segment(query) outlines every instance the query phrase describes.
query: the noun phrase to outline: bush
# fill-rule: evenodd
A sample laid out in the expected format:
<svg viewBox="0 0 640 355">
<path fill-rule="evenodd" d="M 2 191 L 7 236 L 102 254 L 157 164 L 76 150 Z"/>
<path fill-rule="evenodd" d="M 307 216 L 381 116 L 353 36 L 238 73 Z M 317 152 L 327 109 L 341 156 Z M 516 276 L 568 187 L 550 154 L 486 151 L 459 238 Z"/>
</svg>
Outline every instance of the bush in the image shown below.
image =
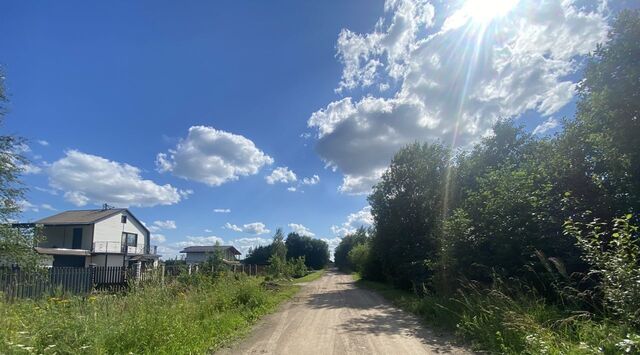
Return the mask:
<svg viewBox="0 0 640 355">
<path fill-rule="evenodd" d="M 354 246 L 348 254 L 348 258 L 350 262 L 353 266 L 356 272 L 361 274 L 364 272 L 365 268 L 370 256 L 370 247 L 368 243 L 361 243 L 363 244 L 358 244 Z"/>
<path fill-rule="evenodd" d="M 305 262 L 305 257 L 303 256 L 295 259 L 291 260 L 288 261 L 290 276 L 295 277 L 293 278 L 298 278 L 306 276 L 308 273 L 308 269 Z"/>
<path fill-rule="evenodd" d="M 570 220 L 565 223 L 565 233 L 574 237 L 582 250 L 584 260 L 592 266 L 590 273 L 600 281 L 599 287 L 602 293 L 605 306 L 618 317 L 636 326 L 640 326 L 640 238 L 638 226 L 631 224 L 633 215 L 629 214 L 621 218 L 614 219 L 610 224 L 601 222 L 597 219 L 585 224 Z"/>
</svg>

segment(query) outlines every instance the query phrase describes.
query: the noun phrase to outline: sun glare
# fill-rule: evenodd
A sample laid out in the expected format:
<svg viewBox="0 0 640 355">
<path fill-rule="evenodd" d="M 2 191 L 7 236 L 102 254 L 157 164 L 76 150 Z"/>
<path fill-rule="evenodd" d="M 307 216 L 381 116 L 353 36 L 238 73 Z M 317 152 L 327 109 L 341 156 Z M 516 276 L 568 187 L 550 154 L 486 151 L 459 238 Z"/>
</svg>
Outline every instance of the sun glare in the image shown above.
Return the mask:
<svg viewBox="0 0 640 355">
<path fill-rule="evenodd" d="M 468 0 L 464 6 L 464 10 L 469 17 L 475 21 L 480 22 L 489 22 L 496 18 L 504 16 L 511 10 L 513 9 L 518 2 L 518 0 Z"/>
</svg>

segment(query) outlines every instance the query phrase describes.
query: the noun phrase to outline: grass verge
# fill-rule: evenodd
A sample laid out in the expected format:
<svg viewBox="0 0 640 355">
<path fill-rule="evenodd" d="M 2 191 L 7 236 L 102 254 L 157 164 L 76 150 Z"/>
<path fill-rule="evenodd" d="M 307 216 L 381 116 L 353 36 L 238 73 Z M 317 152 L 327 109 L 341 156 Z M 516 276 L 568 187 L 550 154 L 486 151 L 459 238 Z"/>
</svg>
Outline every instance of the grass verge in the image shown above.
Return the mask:
<svg viewBox="0 0 640 355">
<path fill-rule="evenodd" d="M 640 354 L 640 335 L 637 330 L 625 325 L 583 313 L 575 312 L 545 303 L 542 299 L 526 295 L 508 296 L 504 293 L 494 289 L 490 290 L 468 289 L 449 298 L 429 296 L 421 298 L 412 293 L 396 289 L 386 284 L 362 280 L 356 275 L 357 285 L 376 291 L 401 309 L 417 315 L 428 324 L 438 329 L 454 333 L 463 340 L 472 343 L 473 349 L 505 354 Z"/>
<path fill-rule="evenodd" d="M 261 278 L 233 275 L 214 278 L 196 275 L 165 285 L 148 285 L 136 288 L 124 294 L 101 294 L 89 297 L 50 298 L 43 300 L 20 300 L 9 303 L 0 301 L 0 354 L 29 353 L 45 354 L 52 353 L 96 354 L 115 353 L 155 354 L 172 353 L 208 353 L 246 333 L 259 317 L 274 310 L 279 303 L 295 294 L 299 287 L 291 284 L 264 287 Z"/>
<path fill-rule="evenodd" d="M 296 279 L 293 280 L 294 283 L 312 282 L 322 277 L 324 274 L 326 270 L 322 269 L 323 270 L 318 270 L 314 271 L 303 277 Z"/>
</svg>

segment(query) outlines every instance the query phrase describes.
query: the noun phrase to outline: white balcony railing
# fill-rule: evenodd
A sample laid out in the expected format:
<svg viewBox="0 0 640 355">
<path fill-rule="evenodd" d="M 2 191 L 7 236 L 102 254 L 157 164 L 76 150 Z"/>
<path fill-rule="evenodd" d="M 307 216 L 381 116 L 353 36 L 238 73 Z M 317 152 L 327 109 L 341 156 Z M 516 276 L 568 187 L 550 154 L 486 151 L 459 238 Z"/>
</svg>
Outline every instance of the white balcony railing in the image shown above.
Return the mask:
<svg viewBox="0 0 640 355">
<path fill-rule="evenodd" d="M 117 253 L 138 254 L 145 254 L 145 249 L 143 245 L 135 246 L 127 246 L 125 251 L 125 246 L 120 242 L 93 242 L 93 253 Z M 152 250 L 155 248 L 151 248 Z"/>
</svg>

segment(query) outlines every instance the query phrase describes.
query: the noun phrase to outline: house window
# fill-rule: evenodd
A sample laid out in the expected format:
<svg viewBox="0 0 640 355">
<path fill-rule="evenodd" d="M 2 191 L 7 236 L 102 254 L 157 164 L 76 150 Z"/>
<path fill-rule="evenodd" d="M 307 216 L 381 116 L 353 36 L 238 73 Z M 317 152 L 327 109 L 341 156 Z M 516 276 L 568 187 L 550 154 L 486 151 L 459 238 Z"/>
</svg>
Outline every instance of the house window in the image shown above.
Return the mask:
<svg viewBox="0 0 640 355">
<path fill-rule="evenodd" d="M 122 215 L 121 218 L 121 223 L 125 224 L 126 222 L 127 224 L 127 217 L 126 215 Z"/>
<path fill-rule="evenodd" d="M 129 233 L 123 233 L 123 238 L 125 241 L 125 245 L 128 247 L 136 247 L 137 245 L 137 234 Z"/>
</svg>

